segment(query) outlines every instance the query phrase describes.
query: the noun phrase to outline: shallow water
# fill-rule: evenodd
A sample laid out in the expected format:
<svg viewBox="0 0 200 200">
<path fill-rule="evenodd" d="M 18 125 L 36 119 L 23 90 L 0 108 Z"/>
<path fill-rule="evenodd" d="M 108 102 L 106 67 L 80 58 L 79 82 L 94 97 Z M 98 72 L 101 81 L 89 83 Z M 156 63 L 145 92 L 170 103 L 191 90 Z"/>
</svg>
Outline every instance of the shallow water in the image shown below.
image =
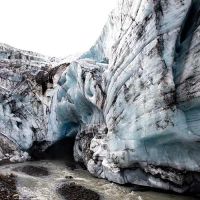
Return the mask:
<svg viewBox="0 0 200 200">
<path fill-rule="evenodd" d="M 90 175 L 87 171 L 80 169 L 71 170 L 67 168 L 64 162 L 59 161 L 39 161 L 35 162 L 30 162 L 15 164 L 10 165 L 0 166 L 0 173 L 9 173 L 11 172 L 17 175 L 17 187 L 20 194 L 20 200 L 62 200 L 62 197 L 56 192 L 56 188 L 62 183 L 67 181 L 74 182 L 85 187 L 94 191 L 100 194 L 102 200 L 108 200 L 196 200 L 200 198 L 172 194 L 157 192 L 150 191 L 138 192 L 133 192 L 131 187 L 127 187 L 118 185 L 107 181 L 102 179 L 98 179 Z M 17 167 L 22 167 L 28 165 L 46 167 L 50 173 L 48 176 L 39 177 L 35 177 L 13 170 Z M 65 176 L 72 176 L 74 179 L 66 179 Z"/>
</svg>

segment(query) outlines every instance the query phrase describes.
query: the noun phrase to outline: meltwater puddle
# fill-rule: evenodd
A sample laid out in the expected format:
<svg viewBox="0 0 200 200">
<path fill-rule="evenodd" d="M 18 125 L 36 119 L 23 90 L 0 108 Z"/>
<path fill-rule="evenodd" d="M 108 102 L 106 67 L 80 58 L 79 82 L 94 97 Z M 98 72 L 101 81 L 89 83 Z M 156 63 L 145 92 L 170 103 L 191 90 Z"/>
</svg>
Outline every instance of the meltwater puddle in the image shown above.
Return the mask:
<svg viewBox="0 0 200 200">
<path fill-rule="evenodd" d="M 100 195 L 100 199 L 105 200 L 196 200 L 199 198 L 178 195 L 165 193 L 147 191 L 141 192 L 136 192 L 132 191 L 132 188 L 111 183 L 103 179 L 98 179 L 89 174 L 87 171 L 80 169 L 76 169 L 72 170 L 66 167 L 66 163 L 59 161 L 35 161 L 33 162 L 29 162 L 0 166 L 0 172 L 3 174 L 12 173 L 17 176 L 17 188 L 20 195 L 20 200 L 62 200 L 63 198 L 58 192 L 58 186 L 64 183 L 71 183 L 83 186 L 98 193 Z"/>
</svg>

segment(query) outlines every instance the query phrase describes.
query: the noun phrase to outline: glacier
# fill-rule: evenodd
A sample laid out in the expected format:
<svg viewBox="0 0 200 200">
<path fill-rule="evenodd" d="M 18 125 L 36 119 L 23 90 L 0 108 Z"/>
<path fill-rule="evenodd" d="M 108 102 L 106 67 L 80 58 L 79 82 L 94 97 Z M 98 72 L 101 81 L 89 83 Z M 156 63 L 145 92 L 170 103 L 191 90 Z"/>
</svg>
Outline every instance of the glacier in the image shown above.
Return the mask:
<svg viewBox="0 0 200 200">
<path fill-rule="evenodd" d="M 67 64 L 66 60 L 48 57 L 34 52 L 20 50 L 5 44 L 0 44 L 0 119 L 0 160 L 22 161 L 28 159 L 29 157 L 26 152 L 33 144 L 34 141 L 41 141 L 46 140 L 48 129 L 48 117 L 50 109 L 51 97 L 54 90 L 53 78 L 58 79 L 60 74 L 65 70 Z"/>
<path fill-rule="evenodd" d="M 83 163 L 91 174 L 121 184 L 128 183 L 175 191 L 180 193 L 187 192 L 199 192 L 200 180 L 200 159 L 199 155 L 200 145 L 200 83 L 199 78 L 200 56 L 200 0 L 119 0 L 118 4 L 111 14 L 98 40 L 91 49 L 69 63 L 55 58 L 45 57 L 39 54 L 18 50 L 5 46 L 1 47 L 0 58 L 1 97 L 0 104 L 1 113 L 0 120 L 0 135 L 8 138 L 22 150 L 27 151 L 35 141 L 50 141 L 49 145 L 61 139 L 69 137 L 75 139 L 74 150 L 74 160 Z M 17 112 L 13 107 L 18 107 L 21 113 Z"/>
</svg>

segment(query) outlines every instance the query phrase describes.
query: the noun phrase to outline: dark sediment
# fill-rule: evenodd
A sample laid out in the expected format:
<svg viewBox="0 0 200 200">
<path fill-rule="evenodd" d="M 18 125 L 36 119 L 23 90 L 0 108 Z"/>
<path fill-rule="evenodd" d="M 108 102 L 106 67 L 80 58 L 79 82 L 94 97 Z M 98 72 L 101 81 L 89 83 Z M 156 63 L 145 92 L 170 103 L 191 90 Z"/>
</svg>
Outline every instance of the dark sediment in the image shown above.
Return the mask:
<svg viewBox="0 0 200 200">
<path fill-rule="evenodd" d="M 2 166 L 7 164 L 11 164 L 10 160 L 8 159 L 4 159 L 0 161 L 0 166 Z"/>
<path fill-rule="evenodd" d="M 48 176 L 49 174 L 49 173 L 48 169 L 44 167 L 37 166 L 25 165 L 27 166 L 19 167 L 18 167 L 13 170 L 17 171 L 20 171 L 28 175 L 37 177 L 44 176 Z"/>
<path fill-rule="evenodd" d="M 9 175 L 4 175 L 0 174 L 0 200 L 19 200 L 19 196 L 17 192 L 16 185 L 16 180 L 14 175 L 13 174 Z"/>
<path fill-rule="evenodd" d="M 85 187 L 78 185 L 77 185 L 74 183 L 64 183 L 66 184 L 62 184 L 58 189 L 58 193 L 64 197 L 64 199 L 69 200 L 99 200 L 100 198 L 100 196 L 95 192 L 91 190 L 85 188 Z"/>
</svg>

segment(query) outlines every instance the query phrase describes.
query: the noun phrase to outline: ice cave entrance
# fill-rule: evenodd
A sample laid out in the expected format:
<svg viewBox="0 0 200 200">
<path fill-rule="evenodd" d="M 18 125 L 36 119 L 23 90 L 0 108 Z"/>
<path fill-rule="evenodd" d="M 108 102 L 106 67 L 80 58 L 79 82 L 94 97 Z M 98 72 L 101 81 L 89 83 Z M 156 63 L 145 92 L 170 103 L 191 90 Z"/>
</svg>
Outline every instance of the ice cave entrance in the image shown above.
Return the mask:
<svg viewBox="0 0 200 200">
<path fill-rule="evenodd" d="M 54 160 L 69 160 L 73 161 L 73 149 L 75 140 L 75 136 L 70 136 L 62 138 L 54 143 L 49 145 L 49 142 L 45 141 L 39 142 L 34 142 L 32 146 L 29 150 L 29 153 L 32 159 L 35 160 L 47 159 Z"/>
</svg>

